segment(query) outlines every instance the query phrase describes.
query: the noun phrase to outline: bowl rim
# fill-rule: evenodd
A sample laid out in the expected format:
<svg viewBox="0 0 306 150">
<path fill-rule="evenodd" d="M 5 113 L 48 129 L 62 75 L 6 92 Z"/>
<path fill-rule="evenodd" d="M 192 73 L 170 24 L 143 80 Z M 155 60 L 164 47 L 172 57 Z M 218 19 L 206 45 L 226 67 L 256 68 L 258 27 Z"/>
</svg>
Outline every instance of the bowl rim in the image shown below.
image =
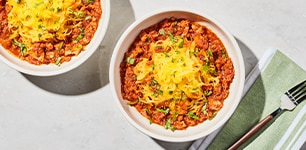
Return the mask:
<svg viewBox="0 0 306 150">
<path fill-rule="evenodd" d="M 120 111 L 124 116 L 126 120 L 136 128 L 142 132 L 149 136 L 163 141 L 174 142 L 183 142 L 195 140 L 210 134 L 214 132 L 230 119 L 233 113 L 236 109 L 239 103 L 242 96 L 243 89 L 245 78 L 245 68 L 241 50 L 237 42 L 234 37 L 221 23 L 211 16 L 204 12 L 193 9 L 178 7 L 165 7 L 167 8 L 162 8 L 148 13 L 133 22 L 123 33 L 120 37 L 115 47 L 111 58 L 109 74 L 109 78 L 111 90 L 116 104 Z M 208 131 L 209 134 L 202 134 L 190 135 L 187 137 L 172 137 L 160 135 L 150 131 L 150 130 L 144 128 L 135 122 L 128 114 L 124 109 L 120 102 L 121 98 L 117 95 L 116 90 L 114 76 L 115 78 L 115 65 L 117 61 L 121 61 L 122 58 L 118 58 L 118 55 L 121 45 L 133 29 L 138 25 L 149 18 L 159 14 L 166 13 L 170 13 L 172 12 L 176 12 L 191 13 L 199 16 L 209 20 L 220 28 L 230 40 L 231 44 L 233 45 L 234 49 L 237 49 L 237 57 L 239 64 L 239 68 L 235 68 L 235 70 L 239 70 L 239 76 L 238 87 L 242 87 L 234 94 L 240 99 L 235 101 L 229 112 L 222 118 L 224 119 L 220 121 Z M 120 88 L 121 91 L 121 87 Z"/>
<path fill-rule="evenodd" d="M 99 21 L 99 25 L 91 41 L 79 55 L 71 58 L 72 59 L 68 62 L 63 63 L 60 67 L 54 64 L 47 64 L 37 65 L 31 64 L 25 61 L 20 59 L 9 52 L 4 48 L 0 44 L 0 60 L 10 67 L 22 73 L 35 76 L 53 76 L 65 73 L 72 70 L 76 68 L 85 62 L 98 48 L 98 47 L 102 42 L 106 34 L 110 18 L 110 0 L 100 0 L 102 9 L 102 13 L 101 17 Z M 92 50 L 88 50 L 89 47 Z M 101 23 L 103 27 L 100 25 Z M 98 43 L 100 44 L 95 44 Z"/>
</svg>

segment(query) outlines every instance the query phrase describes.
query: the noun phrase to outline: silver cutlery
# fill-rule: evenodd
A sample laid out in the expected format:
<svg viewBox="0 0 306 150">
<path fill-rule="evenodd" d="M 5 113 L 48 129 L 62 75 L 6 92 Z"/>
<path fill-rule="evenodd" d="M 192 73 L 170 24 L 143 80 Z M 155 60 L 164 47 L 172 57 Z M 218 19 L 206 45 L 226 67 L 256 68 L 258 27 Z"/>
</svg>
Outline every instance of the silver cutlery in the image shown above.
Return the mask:
<svg viewBox="0 0 306 150">
<path fill-rule="evenodd" d="M 273 112 L 258 123 L 254 126 L 243 136 L 230 147 L 227 149 L 231 150 L 234 150 L 238 148 L 244 143 L 261 129 L 275 117 L 281 112 L 285 110 L 289 110 L 289 111 L 293 110 L 296 106 L 306 99 L 306 80 L 304 80 L 304 81 L 296 85 L 284 93 L 281 98 L 281 102 L 280 107 Z"/>
</svg>

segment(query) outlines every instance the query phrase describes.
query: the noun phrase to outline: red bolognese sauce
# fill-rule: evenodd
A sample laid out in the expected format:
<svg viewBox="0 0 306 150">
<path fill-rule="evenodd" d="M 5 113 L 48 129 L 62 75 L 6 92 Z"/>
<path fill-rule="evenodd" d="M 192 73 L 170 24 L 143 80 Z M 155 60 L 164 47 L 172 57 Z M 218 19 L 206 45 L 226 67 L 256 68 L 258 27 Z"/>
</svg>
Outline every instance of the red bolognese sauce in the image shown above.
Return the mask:
<svg viewBox="0 0 306 150">
<path fill-rule="evenodd" d="M 133 42 L 125 54 L 120 66 L 121 84 L 121 92 L 124 99 L 128 101 L 128 105 L 135 107 L 140 114 L 148 119 L 150 123 L 154 123 L 162 126 L 166 129 L 173 130 L 183 130 L 191 126 L 197 125 L 205 121 L 213 118 L 223 106 L 224 100 L 228 97 L 231 84 L 235 73 L 232 60 L 231 60 L 223 43 L 214 32 L 205 26 L 187 19 L 171 17 L 173 18 L 167 18 L 162 21 L 142 30 Z"/>
<path fill-rule="evenodd" d="M 72 57 L 79 55 L 89 43 L 93 37 L 98 27 L 102 12 L 101 4 L 100 0 L 30 0 L 0 0 L 0 42 L 2 46 L 11 53 L 20 59 L 36 65 L 47 64 L 59 64 L 70 61 Z"/>
</svg>

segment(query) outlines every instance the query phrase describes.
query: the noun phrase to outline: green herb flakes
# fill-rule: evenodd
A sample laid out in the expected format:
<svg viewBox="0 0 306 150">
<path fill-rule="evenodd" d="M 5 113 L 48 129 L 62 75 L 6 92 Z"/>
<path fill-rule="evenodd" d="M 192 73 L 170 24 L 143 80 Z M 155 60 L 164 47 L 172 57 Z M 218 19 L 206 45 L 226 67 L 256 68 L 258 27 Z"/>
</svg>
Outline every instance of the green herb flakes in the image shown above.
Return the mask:
<svg viewBox="0 0 306 150">
<path fill-rule="evenodd" d="M 135 58 L 128 57 L 126 60 L 129 64 L 133 65 L 135 62 Z"/>
<path fill-rule="evenodd" d="M 160 29 L 162 30 L 159 30 L 159 34 L 164 35 L 165 35 L 165 33 L 164 29 Z"/>
<path fill-rule="evenodd" d="M 165 114 L 166 115 L 169 113 L 170 109 L 168 108 L 166 109 L 156 108 L 157 111 Z"/>
<path fill-rule="evenodd" d="M 21 55 L 24 56 L 26 55 L 27 51 L 27 49 L 24 44 L 19 42 L 15 40 L 14 39 L 13 44 L 19 47 L 20 49 Z"/>
<path fill-rule="evenodd" d="M 194 119 L 195 120 L 199 120 L 198 116 L 197 116 L 193 113 L 192 112 L 188 112 L 187 115 L 188 117 Z"/>
<path fill-rule="evenodd" d="M 84 37 L 85 33 L 83 29 L 84 28 L 79 28 L 80 33 L 74 41 L 74 43 L 77 43 L 78 42 Z"/>
<path fill-rule="evenodd" d="M 57 61 L 54 63 L 58 66 L 62 65 L 61 64 L 61 59 L 63 58 L 59 57 L 55 60 Z"/>
<path fill-rule="evenodd" d="M 209 49 L 208 48 L 207 52 L 209 56 L 213 56 L 213 52 Z"/>
<path fill-rule="evenodd" d="M 166 129 L 170 129 L 173 133 L 175 130 L 171 123 L 171 119 L 170 118 L 166 120 L 164 127 Z"/>
<path fill-rule="evenodd" d="M 152 120 L 152 115 L 149 109 L 147 108 L 144 109 L 149 117 L 149 122 L 151 125 L 153 121 Z"/>
</svg>

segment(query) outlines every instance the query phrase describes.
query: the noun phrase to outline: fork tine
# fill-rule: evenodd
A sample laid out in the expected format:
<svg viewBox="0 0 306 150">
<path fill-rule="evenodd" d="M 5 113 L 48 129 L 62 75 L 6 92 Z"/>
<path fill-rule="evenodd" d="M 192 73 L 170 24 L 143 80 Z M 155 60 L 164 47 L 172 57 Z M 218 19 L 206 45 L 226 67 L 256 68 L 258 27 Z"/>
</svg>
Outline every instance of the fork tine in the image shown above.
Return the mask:
<svg viewBox="0 0 306 150">
<path fill-rule="evenodd" d="M 302 102 L 306 97 L 306 80 L 302 82 L 288 90 L 285 94 L 293 101 L 296 105 Z"/>
<path fill-rule="evenodd" d="M 298 104 L 302 102 L 302 101 L 306 99 L 306 84 L 304 84 L 304 86 L 301 90 L 299 95 L 294 97 L 296 97 L 296 103 Z"/>
<path fill-rule="evenodd" d="M 296 99 L 297 99 L 301 96 L 305 94 L 306 90 L 306 84 L 305 86 L 300 88 L 293 93 L 291 95 Z"/>
<path fill-rule="evenodd" d="M 306 82 L 306 80 L 302 82 L 288 90 L 288 92 L 292 95 L 298 91 L 302 88 L 306 86 L 306 85 L 304 85 Z"/>
<path fill-rule="evenodd" d="M 306 94 L 303 94 L 305 95 L 297 100 L 296 101 L 297 105 L 298 104 L 305 100 L 306 98 Z"/>
</svg>

